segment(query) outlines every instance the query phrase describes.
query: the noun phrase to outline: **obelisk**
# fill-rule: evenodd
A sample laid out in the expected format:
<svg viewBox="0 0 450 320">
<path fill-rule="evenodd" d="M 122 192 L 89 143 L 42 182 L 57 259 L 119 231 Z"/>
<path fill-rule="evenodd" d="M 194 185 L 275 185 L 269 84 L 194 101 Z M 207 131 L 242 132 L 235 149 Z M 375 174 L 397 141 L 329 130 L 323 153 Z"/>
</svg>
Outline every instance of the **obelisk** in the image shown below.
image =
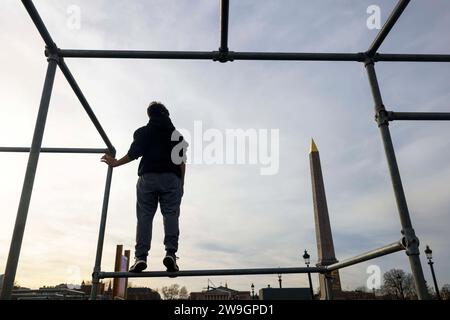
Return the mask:
<svg viewBox="0 0 450 320">
<path fill-rule="evenodd" d="M 318 261 L 317 266 L 326 266 L 337 262 L 335 255 L 333 240 L 327 205 L 325 190 L 322 173 L 319 152 L 313 139 L 311 139 L 311 144 L 309 156 L 310 160 L 310 165 L 314 211 L 316 238 L 318 253 Z M 337 270 L 328 275 L 322 274 L 319 275 L 320 289 L 320 299 L 331 299 L 329 295 L 336 296 L 341 290 L 340 280 L 338 271 Z M 328 293 L 328 297 L 327 296 L 327 289 L 331 288 Z"/>
</svg>

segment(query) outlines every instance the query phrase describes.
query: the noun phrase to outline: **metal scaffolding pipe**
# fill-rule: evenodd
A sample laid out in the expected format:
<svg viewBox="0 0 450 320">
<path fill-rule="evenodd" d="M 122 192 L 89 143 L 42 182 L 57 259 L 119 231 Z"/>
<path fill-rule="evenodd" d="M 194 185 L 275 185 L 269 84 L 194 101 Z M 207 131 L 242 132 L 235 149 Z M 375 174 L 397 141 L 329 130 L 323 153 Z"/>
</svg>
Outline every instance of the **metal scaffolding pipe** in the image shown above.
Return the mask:
<svg viewBox="0 0 450 320">
<path fill-rule="evenodd" d="M 188 270 L 171 273 L 164 271 L 154 271 L 137 273 L 125 272 L 101 272 L 97 275 L 100 279 L 107 278 L 120 278 L 143 277 L 185 277 L 208 276 L 226 276 L 249 275 L 279 274 L 285 274 L 314 273 L 321 273 L 327 270 L 323 267 L 289 267 L 287 268 L 263 268 L 241 269 L 224 269 L 202 270 Z"/>
<path fill-rule="evenodd" d="M 38 163 L 43 136 L 48 113 L 49 106 L 57 67 L 57 60 L 54 56 L 48 59 L 48 65 L 39 108 L 27 165 L 17 214 L 5 271 L 0 299 L 10 299 L 13 287 L 19 259 L 26 223 Z"/>
<path fill-rule="evenodd" d="M 395 54 L 377 53 L 374 57 L 374 62 L 450 62 L 450 55 L 444 54 Z"/>
<path fill-rule="evenodd" d="M 92 109 L 86 99 L 84 95 L 73 76 L 69 69 L 62 59 L 59 62 L 59 66 L 62 72 L 66 78 L 83 107 L 105 143 L 109 150 L 112 155 L 115 156 L 116 151 L 98 120 Z"/>
<path fill-rule="evenodd" d="M 381 45 L 401 15 L 406 8 L 410 1 L 411 0 L 400 0 L 392 12 L 372 43 L 369 48 L 367 52 L 368 56 L 373 56 L 378 50 Z"/>
<path fill-rule="evenodd" d="M 95 154 L 108 153 L 109 151 L 108 149 L 102 148 L 41 148 L 40 151 L 42 153 L 76 153 Z M 0 152 L 30 152 L 31 148 L 25 147 L 0 147 Z"/>
<path fill-rule="evenodd" d="M 225 54 L 215 51 L 206 52 L 204 51 L 144 51 L 122 50 L 88 50 L 66 49 L 59 49 L 60 56 L 67 58 L 108 58 L 131 59 L 175 59 L 198 60 L 212 60 L 217 61 L 224 58 L 228 61 L 239 60 L 263 60 L 296 61 L 350 61 L 363 62 L 366 58 L 365 53 L 306 53 L 284 52 L 235 52 L 231 51 Z M 374 61 L 385 62 L 450 62 L 450 55 L 440 54 L 393 54 L 377 53 L 374 57 Z"/>
<path fill-rule="evenodd" d="M 450 113 L 446 112 L 441 112 L 443 113 L 437 112 L 398 112 L 388 111 L 388 120 L 390 121 L 401 120 L 418 120 L 439 121 L 450 120 Z"/>
<path fill-rule="evenodd" d="M 402 229 L 402 233 L 404 237 L 404 241 L 412 272 L 418 297 L 422 300 L 429 298 L 428 291 L 421 264 L 419 254 L 419 240 L 415 234 L 412 224 L 399 170 L 392 140 L 390 133 L 388 120 L 385 116 L 387 112 L 384 107 L 373 61 L 368 60 L 365 65 L 375 105 L 375 111 L 381 135 L 391 179 Z"/>
<path fill-rule="evenodd" d="M 24 6 L 40 34 L 47 46 L 51 51 L 56 51 L 57 47 L 53 40 L 44 23 L 39 14 L 32 1 L 30 0 L 22 0 L 22 2 Z"/>
<path fill-rule="evenodd" d="M 101 216 L 99 230 L 94 270 L 93 272 L 91 294 L 90 296 L 92 300 L 96 300 L 98 288 L 99 282 L 99 278 L 95 276 L 100 272 L 101 268 L 101 264 L 103 249 L 105 233 L 108 208 L 112 178 L 113 168 L 108 166 L 107 174 L 104 192 Z"/>
<path fill-rule="evenodd" d="M 320 61 L 355 61 L 362 62 L 366 57 L 364 53 L 301 53 L 279 52 L 235 52 L 231 51 L 227 53 L 221 53 L 218 51 L 212 51 L 208 52 L 202 51 L 146 51 L 124 50 L 88 50 L 66 49 L 59 49 L 58 52 L 61 57 L 68 58 L 110 58 L 133 59 L 186 59 L 217 60 L 225 58 L 227 61 L 240 60 L 262 60 L 311 61 L 315 60 Z"/>
<path fill-rule="evenodd" d="M 333 284 L 332 286 L 333 278 L 331 272 L 327 272 L 323 275 L 325 276 L 324 286 L 325 291 L 325 300 L 333 300 Z"/>
<path fill-rule="evenodd" d="M 301 61 L 353 61 L 362 62 L 366 57 L 364 53 L 300 53 L 278 52 L 230 52 L 229 55 L 231 60 L 268 60 Z"/>
<path fill-rule="evenodd" d="M 327 266 L 327 270 L 331 271 L 343 268 L 362 262 L 383 256 L 389 254 L 400 251 L 405 249 L 401 242 L 396 242 L 386 246 L 372 250 L 354 257 L 340 261 L 331 265 Z"/>
<path fill-rule="evenodd" d="M 220 46 L 219 51 L 222 52 L 228 52 L 228 36 L 229 14 L 229 0 L 221 0 L 221 14 L 220 25 L 221 27 L 220 32 L 221 36 L 220 41 Z"/>
<path fill-rule="evenodd" d="M 219 58 L 219 51 L 153 51 L 131 50 L 91 50 L 69 49 L 59 49 L 58 52 L 61 57 L 68 58 L 108 58 L 131 59 L 194 59 L 192 60 L 201 59 L 211 60 Z"/>
</svg>

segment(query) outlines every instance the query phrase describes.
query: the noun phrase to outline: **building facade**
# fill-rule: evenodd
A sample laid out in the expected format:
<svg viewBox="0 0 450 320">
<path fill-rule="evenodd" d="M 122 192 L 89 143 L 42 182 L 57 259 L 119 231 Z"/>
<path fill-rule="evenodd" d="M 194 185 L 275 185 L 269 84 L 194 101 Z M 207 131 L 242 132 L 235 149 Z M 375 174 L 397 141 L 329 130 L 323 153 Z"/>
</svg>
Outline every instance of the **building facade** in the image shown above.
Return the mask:
<svg viewBox="0 0 450 320">
<path fill-rule="evenodd" d="M 199 292 L 190 292 L 190 300 L 251 300 L 250 291 L 239 291 L 231 289 L 226 286 L 221 286 L 209 289 L 205 291 Z"/>
</svg>

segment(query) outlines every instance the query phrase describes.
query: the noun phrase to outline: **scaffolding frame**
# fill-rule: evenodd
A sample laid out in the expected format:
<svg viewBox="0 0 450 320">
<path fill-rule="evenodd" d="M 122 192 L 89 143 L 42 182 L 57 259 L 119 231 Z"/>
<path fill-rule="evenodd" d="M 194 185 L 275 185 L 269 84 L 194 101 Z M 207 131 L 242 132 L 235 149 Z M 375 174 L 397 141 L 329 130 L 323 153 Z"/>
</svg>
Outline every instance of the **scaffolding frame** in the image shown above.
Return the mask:
<svg viewBox="0 0 450 320">
<path fill-rule="evenodd" d="M 375 70 L 375 62 L 450 62 L 450 54 L 400 54 L 378 53 L 379 48 L 411 0 L 399 0 L 385 23 L 380 30 L 367 51 L 355 53 L 316 53 L 294 52 L 235 52 L 228 49 L 229 0 L 220 0 L 220 48 L 216 51 L 153 51 L 131 50 L 90 50 L 60 49 L 53 40 L 38 12 L 31 0 L 21 0 L 46 45 L 45 54 L 48 64 L 35 127 L 31 147 L 0 147 L 0 152 L 28 152 L 29 156 L 7 262 L 1 295 L 0 299 L 10 299 L 13 287 L 39 156 L 41 152 L 58 153 L 109 153 L 115 157 L 116 151 L 76 81 L 65 62 L 64 58 L 108 58 L 131 59 L 189 59 L 217 61 L 223 63 L 239 60 L 329 61 L 344 61 L 364 63 L 367 74 L 375 106 L 375 119 L 379 127 L 386 156 L 402 229 L 400 241 L 362 254 L 328 266 L 279 268 L 204 270 L 189 270 L 172 273 L 158 271 L 137 273 L 121 272 L 101 272 L 101 263 L 113 169 L 108 166 L 104 192 L 94 270 L 92 276 L 92 285 L 91 299 L 96 299 L 100 280 L 105 278 L 206 276 L 213 276 L 298 273 L 320 273 L 328 275 L 333 271 L 385 255 L 404 250 L 408 256 L 417 294 L 419 299 L 430 299 L 420 261 L 419 240 L 413 228 L 401 179 L 389 128 L 389 122 L 399 120 L 450 120 L 450 113 L 434 112 L 400 112 L 388 111 L 384 106 Z M 83 107 L 108 148 L 42 148 L 42 141 L 57 65 L 59 67 Z M 327 299 L 332 299 L 332 291 L 330 287 L 326 289 Z"/>
</svg>

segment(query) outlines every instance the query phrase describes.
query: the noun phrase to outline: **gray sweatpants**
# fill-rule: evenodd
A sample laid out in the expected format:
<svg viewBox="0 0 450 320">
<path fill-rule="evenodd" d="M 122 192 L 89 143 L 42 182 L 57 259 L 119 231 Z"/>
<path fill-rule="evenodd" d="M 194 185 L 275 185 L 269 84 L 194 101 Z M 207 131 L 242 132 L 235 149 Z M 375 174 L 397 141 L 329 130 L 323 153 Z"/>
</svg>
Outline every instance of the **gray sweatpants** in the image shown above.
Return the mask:
<svg viewBox="0 0 450 320">
<path fill-rule="evenodd" d="M 178 248 L 179 228 L 179 219 L 181 199 L 183 194 L 183 190 L 181 180 L 178 176 L 172 173 L 146 173 L 139 177 L 137 184 L 137 224 L 135 254 L 135 258 L 146 260 L 149 251 L 151 246 L 152 230 L 152 222 L 159 203 L 163 217 L 165 235 L 164 240 L 165 249 L 176 252 Z"/>
</svg>

